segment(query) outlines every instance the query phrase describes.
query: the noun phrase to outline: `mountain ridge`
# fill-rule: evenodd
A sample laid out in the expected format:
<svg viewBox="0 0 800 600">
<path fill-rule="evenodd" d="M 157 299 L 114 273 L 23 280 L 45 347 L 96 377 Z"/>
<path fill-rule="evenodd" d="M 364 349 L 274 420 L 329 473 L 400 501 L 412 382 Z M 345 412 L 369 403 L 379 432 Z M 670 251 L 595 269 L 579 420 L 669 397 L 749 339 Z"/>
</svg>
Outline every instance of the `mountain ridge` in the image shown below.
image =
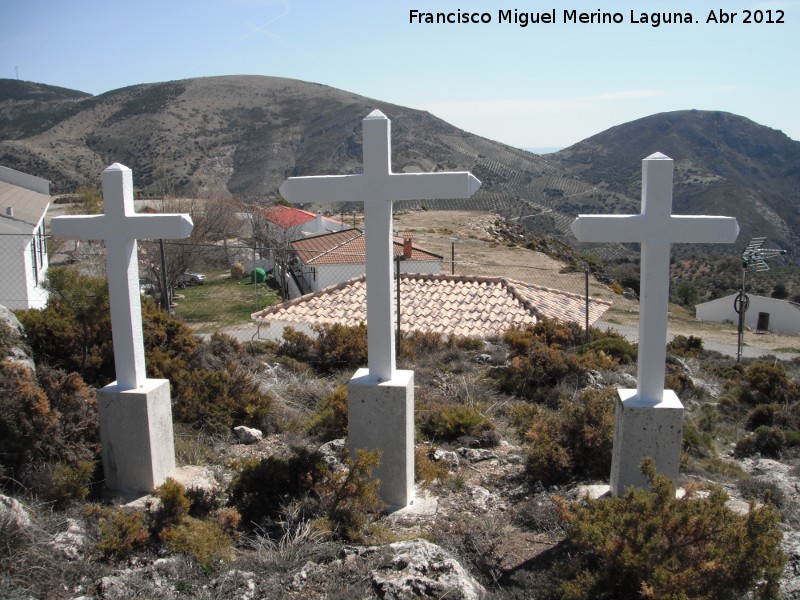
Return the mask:
<svg viewBox="0 0 800 600">
<path fill-rule="evenodd" d="M 471 170 L 484 184 L 471 200 L 409 202 L 408 207 L 491 210 L 525 225 L 528 229 L 573 243 L 568 224 L 578 214 L 639 212 L 641 160 L 657 149 L 676 160 L 674 212 L 736 215 L 745 236 L 765 235 L 798 257 L 800 230 L 800 142 L 742 117 L 717 111 L 680 111 L 662 113 L 613 127 L 553 154 L 539 155 L 462 131 L 431 114 L 319 84 L 265 76 L 219 76 L 129 86 L 94 96 L 80 91 L 12 80 L 0 80 L 0 164 L 51 179 L 54 193 L 73 191 L 82 185 L 96 186 L 101 170 L 114 161 L 133 168 L 136 185 L 148 193 L 215 195 L 265 203 L 276 197 L 278 184 L 288 176 L 361 172 L 361 120 L 376 107 L 392 119 L 394 172 Z M 625 248 L 605 246 L 604 254 L 624 253 Z"/>
</svg>

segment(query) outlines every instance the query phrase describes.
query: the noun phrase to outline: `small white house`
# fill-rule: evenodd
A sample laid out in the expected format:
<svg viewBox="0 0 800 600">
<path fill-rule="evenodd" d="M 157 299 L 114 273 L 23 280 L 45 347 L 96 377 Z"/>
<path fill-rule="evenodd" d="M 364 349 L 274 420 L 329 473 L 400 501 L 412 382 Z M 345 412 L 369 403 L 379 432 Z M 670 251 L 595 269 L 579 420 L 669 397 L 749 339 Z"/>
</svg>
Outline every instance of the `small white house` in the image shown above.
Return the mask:
<svg viewBox="0 0 800 600">
<path fill-rule="evenodd" d="M 45 217 L 50 204 L 49 181 L 5 167 L 0 166 L 0 303 L 10 309 L 45 308 L 49 296 L 43 286 L 48 267 L 48 259 L 45 226 Z"/>
<path fill-rule="evenodd" d="M 800 334 L 800 304 L 788 301 L 748 293 L 749 306 L 745 314 L 745 326 L 752 329 L 759 329 L 759 322 L 770 331 L 788 334 Z M 696 305 L 696 318 L 702 321 L 729 322 L 737 324 L 739 317 L 735 310 L 734 303 L 738 293 L 730 295 L 707 302 Z"/>
<path fill-rule="evenodd" d="M 319 235 L 293 241 L 290 246 L 296 257 L 293 263 L 290 291 L 291 298 L 315 292 L 365 274 L 366 270 L 366 249 L 364 232 L 359 229 L 349 229 L 341 231 Z M 410 237 L 394 237 L 393 242 L 394 257 L 400 260 L 401 273 L 440 274 L 442 257 L 417 246 Z"/>
</svg>

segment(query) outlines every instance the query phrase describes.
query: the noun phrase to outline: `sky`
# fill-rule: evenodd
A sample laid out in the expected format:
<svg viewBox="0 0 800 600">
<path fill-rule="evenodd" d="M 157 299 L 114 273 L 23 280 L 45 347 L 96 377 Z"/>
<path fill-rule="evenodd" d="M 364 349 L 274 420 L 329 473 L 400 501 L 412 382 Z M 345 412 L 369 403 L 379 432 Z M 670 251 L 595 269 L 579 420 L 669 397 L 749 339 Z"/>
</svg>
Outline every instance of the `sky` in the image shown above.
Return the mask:
<svg viewBox="0 0 800 600">
<path fill-rule="evenodd" d="M 140 0 L 126 4 L 95 0 L 0 0 L 0 78 L 26 80 L 98 94 L 130 85 L 216 75 L 270 75 L 320 83 L 380 100 L 427 111 L 464 130 L 520 148 L 563 148 L 611 127 L 660 112 L 688 109 L 719 110 L 738 114 L 800 140 L 800 76 L 800 0 L 706 2 L 702 0 L 461 0 Z M 473 15 L 484 23 L 415 23 L 411 12 Z M 689 16 L 696 22 L 653 25 L 652 13 Z M 621 23 L 574 22 L 583 13 L 586 20 L 607 13 Z M 522 27 L 514 13 L 541 15 L 540 22 Z"/>
</svg>

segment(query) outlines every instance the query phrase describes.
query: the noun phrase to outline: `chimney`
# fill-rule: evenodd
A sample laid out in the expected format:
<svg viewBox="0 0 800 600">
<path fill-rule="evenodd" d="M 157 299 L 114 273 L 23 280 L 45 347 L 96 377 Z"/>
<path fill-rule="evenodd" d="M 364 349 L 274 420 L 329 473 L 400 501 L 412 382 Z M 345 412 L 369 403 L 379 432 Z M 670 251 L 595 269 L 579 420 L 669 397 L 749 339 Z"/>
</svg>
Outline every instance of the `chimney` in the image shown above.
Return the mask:
<svg viewBox="0 0 800 600">
<path fill-rule="evenodd" d="M 413 234 L 410 232 L 405 232 L 403 235 L 403 239 L 404 243 L 403 248 L 403 258 L 408 261 L 411 258 L 413 249 L 412 242 Z"/>
<path fill-rule="evenodd" d="M 6 214 L 8 217 L 12 217 L 14 216 L 14 212 L 13 207 L 7 207 L 6 210 Z"/>
<path fill-rule="evenodd" d="M 316 230 L 319 234 L 320 233 L 325 231 L 323 224 L 323 220 L 321 211 L 317 211 L 316 216 Z"/>
</svg>

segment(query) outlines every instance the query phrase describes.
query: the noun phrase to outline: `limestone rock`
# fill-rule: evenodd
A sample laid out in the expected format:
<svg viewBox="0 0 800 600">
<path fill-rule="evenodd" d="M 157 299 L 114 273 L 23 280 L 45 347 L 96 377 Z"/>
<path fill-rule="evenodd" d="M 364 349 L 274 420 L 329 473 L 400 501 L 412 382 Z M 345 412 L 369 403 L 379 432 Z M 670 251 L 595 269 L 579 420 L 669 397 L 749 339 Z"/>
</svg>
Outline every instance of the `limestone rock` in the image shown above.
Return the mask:
<svg viewBox="0 0 800 600">
<path fill-rule="evenodd" d="M 381 598 L 400 599 L 426 597 L 444 597 L 454 600 L 478 600 L 486 595 L 486 590 L 444 549 L 423 539 L 416 539 L 390 544 L 387 548 L 391 553 L 389 564 L 372 572 L 373 585 Z"/>
<path fill-rule="evenodd" d="M 67 530 L 55 535 L 49 544 L 55 553 L 60 556 L 69 561 L 75 561 L 81 558 L 81 552 L 86 544 L 86 533 L 81 524 L 76 520 L 71 518 L 67 520 Z"/>
<path fill-rule="evenodd" d="M 238 426 L 234 428 L 234 432 L 240 443 L 247 444 L 255 444 L 263 438 L 263 432 L 257 429 L 244 426 Z"/>
<path fill-rule="evenodd" d="M 222 598 L 234 598 L 238 600 L 254 600 L 257 596 L 256 574 L 252 572 L 233 569 L 228 571 L 215 579 L 212 584 L 215 593 L 215 597 Z"/>
<path fill-rule="evenodd" d="M 30 517 L 23 504 L 15 499 L 0 494 L 0 528 L 4 531 L 23 530 L 28 528 L 32 525 Z"/>
<path fill-rule="evenodd" d="M 328 442 L 319 447 L 318 452 L 322 455 L 323 459 L 331 470 L 336 471 L 345 469 L 342 459 L 345 457 L 346 449 L 345 438 L 340 438 Z"/>
<path fill-rule="evenodd" d="M 436 448 L 431 457 L 435 462 L 444 462 L 450 470 L 458 469 L 460 462 L 457 452 L 443 450 L 440 448 Z"/>
<path fill-rule="evenodd" d="M 19 336 L 20 342 L 9 349 L 8 360 L 15 364 L 25 367 L 35 373 L 35 364 L 27 346 L 24 342 L 25 331 L 17 317 L 9 309 L 4 306 L 0 305 L 0 322 L 4 323 L 15 333 Z"/>
</svg>

